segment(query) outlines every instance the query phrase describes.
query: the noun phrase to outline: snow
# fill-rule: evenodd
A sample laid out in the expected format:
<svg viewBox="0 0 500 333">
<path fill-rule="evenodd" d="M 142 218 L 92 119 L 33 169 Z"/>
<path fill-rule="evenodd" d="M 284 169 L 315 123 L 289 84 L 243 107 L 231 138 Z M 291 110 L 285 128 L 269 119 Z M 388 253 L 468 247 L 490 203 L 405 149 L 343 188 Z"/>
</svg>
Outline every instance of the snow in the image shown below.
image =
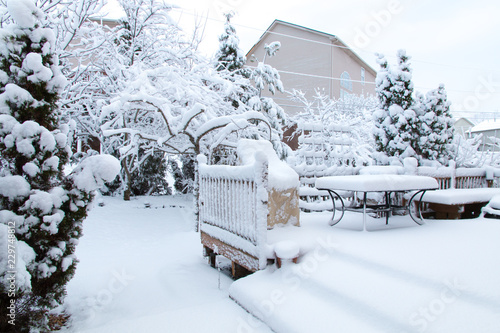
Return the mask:
<svg viewBox="0 0 500 333">
<path fill-rule="evenodd" d="M 255 158 L 255 153 L 259 152 L 263 152 L 268 159 L 269 167 L 269 187 L 278 190 L 284 190 L 299 186 L 299 178 L 297 173 L 285 162 L 280 160 L 276 154 L 270 141 L 259 140 L 242 139 L 238 141 L 237 154 L 243 165 L 254 164 Z"/>
<path fill-rule="evenodd" d="M 300 247 L 299 246 L 296 242 L 292 241 L 283 241 L 276 243 L 274 246 L 274 250 L 277 257 L 283 259 L 292 259 L 298 257 L 300 251 Z"/>
<path fill-rule="evenodd" d="M 31 289 L 31 276 L 27 270 L 27 266 L 32 263 L 35 258 L 35 253 L 32 248 L 28 246 L 25 242 L 19 241 L 15 238 L 9 238 L 9 235 L 14 235 L 9 232 L 8 222 L 12 222 L 14 220 L 7 221 L 3 221 L 3 217 L 0 221 L 0 247 L 6 251 L 14 246 L 16 257 L 15 259 L 16 269 L 8 269 L 9 260 L 13 258 L 6 255 L 0 256 L 0 285 L 3 287 L 7 287 L 3 290 L 9 290 L 13 280 L 15 288 L 11 288 L 17 291 L 27 291 Z M 13 274 L 9 272 L 15 272 L 15 277 L 12 279 Z"/>
<path fill-rule="evenodd" d="M 53 77 L 53 73 L 51 69 L 44 66 L 42 62 L 42 56 L 37 53 L 29 53 L 24 60 L 22 66 L 23 70 L 29 73 L 34 72 L 26 78 L 30 81 L 36 84 L 42 82 L 48 82 Z"/>
<path fill-rule="evenodd" d="M 202 248 L 199 234 L 193 231 L 192 196 L 171 196 L 167 197 L 148 197 L 152 208 L 144 208 L 143 198 L 134 198 L 128 203 L 119 198 L 103 197 L 105 207 L 95 207 L 84 222 L 84 234 L 77 248 L 76 256 L 79 260 L 75 277 L 68 285 L 67 310 L 74 314 L 74 326 L 60 333 L 103 333 L 116 332 L 125 333 L 148 332 L 236 332 L 242 321 L 249 315 L 228 297 L 228 288 L 232 281 L 227 275 L 227 267 L 221 273 L 210 267 L 202 255 Z M 259 332 L 271 332 L 268 328 Z"/>
<path fill-rule="evenodd" d="M 34 13 L 38 13 L 40 10 L 36 6 L 34 0 L 7 0 L 7 8 L 9 12 L 18 25 L 24 28 L 30 28 L 34 26 L 36 21 L 36 16 L 35 18 Z"/>
<path fill-rule="evenodd" d="M 75 277 L 69 283 L 65 309 L 73 315 L 73 325 L 60 333 L 157 332 L 247 332 L 412 332 L 497 333 L 500 328 L 500 268 L 497 262 L 500 251 L 498 220 L 481 218 L 469 220 L 428 220 L 425 225 L 419 226 L 406 216 L 396 216 L 385 226 L 385 219 L 368 218 L 367 225 L 369 232 L 361 232 L 362 220 L 356 213 L 346 212 L 345 223 L 331 228 L 328 224 L 331 212 L 301 213 L 301 227 L 284 227 L 268 231 L 268 243 L 277 245 L 281 242 L 295 242 L 300 249 L 298 264 L 289 264 L 278 270 L 275 265 L 234 282 L 228 275 L 227 262 L 218 257 L 221 273 L 209 266 L 203 258 L 199 235 L 192 230 L 192 197 L 150 197 L 151 208 L 144 208 L 142 197 L 128 202 L 115 198 L 104 197 L 105 206 L 93 208 L 84 224 L 84 234 L 75 254 L 79 260 Z"/>
<path fill-rule="evenodd" d="M 500 210 L 500 195 L 494 195 L 489 202 L 489 206 L 493 208 L 494 209 Z"/>
<path fill-rule="evenodd" d="M 24 197 L 28 196 L 31 188 L 30 184 L 21 176 L 8 176 L 0 177 L 0 195 L 9 198 L 11 201 L 17 198 Z"/>
<path fill-rule="evenodd" d="M 23 171 L 31 177 L 35 177 L 40 171 L 39 167 L 35 164 L 31 162 L 27 162 L 23 167 Z"/>
<path fill-rule="evenodd" d="M 472 127 L 470 131 L 473 133 L 487 131 L 500 130 L 500 121 L 484 121 L 473 127 Z"/>
<path fill-rule="evenodd" d="M 362 175 L 374 175 L 389 174 L 398 175 L 405 174 L 405 170 L 403 167 L 399 166 L 368 166 L 361 169 L 360 168 L 359 174 Z"/>
<path fill-rule="evenodd" d="M 423 176 L 397 175 L 379 174 L 381 175 L 366 175 L 344 176 L 334 176 L 318 178 L 316 181 L 316 188 L 323 189 L 341 190 L 371 192 L 374 191 L 405 191 L 425 189 L 434 189 L 438 188 L 438 184 L 435 178 Z"/>
<path fill-rule="evenodd" d="M 118 174 L 121 168 L 120 162 L 114 157 L 110 155 L 102 154 L 88 157 L 81 162 L 73 172 L 73 177 L 75 184 L 78 189 L 90 192 L 91 191 L 95 190 L 103 185 L 105 181 L 111 182 Z"/>
<path fill-rule="evenodd" d="M 478 202 L 488 202 L 496 195 L 500 195 L 500 189 L 496 188 L 475 188 L 471 189 L 450 189 L 426 192 L 423 198 L 423 201 L 448 205 L 458 205 L 471 203 Z"/>
<path fill-rule="evenodd" d="M 267 326 L 277 332 L 487 332 L 494 333 L 500 329 L 500 288 L 496 282 L 500 275 L 500 269 L 495 263 L 500 247 L 494 235 L 500 228 L 498 221 L 483 219 L 452 221 L 430 221 L 424 226 L 412 226 L 406 218 L 391 222 L 392 226 L 384 226 L 385 219 L 370 219 L 371 230 L 378 232 L 358 233 L 361 223 L 352 213 L 346 212 L 350 226 L 330 228 L 326 226 L 330 213 L 316 213 L 304 214 L 301 218 L 301 228 L 281 230 L 281 234 L 270 235 L 269 240 L 292 239 L 301 244 L 301 256 L 297 264 L 278 269 L 272 267 L 235 282 L 230 287 L 230 296 L 267 325 L 247 319 L 246 324 L 247 331 L 257 332 Z"/>
</svg>

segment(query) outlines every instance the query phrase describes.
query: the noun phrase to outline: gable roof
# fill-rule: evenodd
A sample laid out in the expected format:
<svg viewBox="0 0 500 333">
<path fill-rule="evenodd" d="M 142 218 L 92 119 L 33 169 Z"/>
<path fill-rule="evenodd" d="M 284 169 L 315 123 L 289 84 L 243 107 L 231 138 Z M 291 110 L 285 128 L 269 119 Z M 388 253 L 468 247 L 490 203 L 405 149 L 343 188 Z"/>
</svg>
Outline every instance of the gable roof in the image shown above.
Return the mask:
<svg viewBox="0 0 500 333">
<path fill-rule="evenodd" d="M 340 48 L 350 56 L 360 61 L 365 69 L 375 76 L 377 72 L 348 46 L 338 36 L 331 34 L 312 29 L 302 26 L 281 20 L 275 19 L 258 40 L 251 48 L 247 53 L 247 57 L 254 52 L 253 51 L 259 43 L 263 40 L 266 35 L 272 34 L 285 36 L 290 38 L 303 39 L 297 36 L 289 35 L 285 35 L 271 31 L 278 25 L 283 25 L 291 27 L 295 29 L 303 30 L 312 33 L 322 36 L 330 40 L 331 44 L 328 45 L 334 45 Z"/>
<path fill-rule="evenodd" d="M 468 119 L 463 117 L 462 117 L 456 120 L 454 125 L 457 126 L 457 124 L 462 124 L 463 122 L 463 126 L 468 126 L 472 127 L 476 125 Z"/>
<path fill-rule="evenodd" d="M 473 127 L 472 127 L 471 131 L 472 133 L 479 132 L 495 130 L 500 130 L 500 121 L 483 121 L 477 125 Z"/>
</svg>

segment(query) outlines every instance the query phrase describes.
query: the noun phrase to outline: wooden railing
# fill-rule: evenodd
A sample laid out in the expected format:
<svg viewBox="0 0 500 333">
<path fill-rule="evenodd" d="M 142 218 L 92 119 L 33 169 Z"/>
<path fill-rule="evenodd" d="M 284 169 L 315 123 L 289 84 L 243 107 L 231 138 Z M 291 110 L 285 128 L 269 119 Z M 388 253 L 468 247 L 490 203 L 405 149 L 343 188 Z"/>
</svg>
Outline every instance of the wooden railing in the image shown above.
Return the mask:
<svg viewBox="0 0 500 333">
<path fill-rule="evenodd" d="M 498 178 L 493 171 L 487 172 L 487 168 L 477 168 L 473 169 L 463 168 L 445 167 L 437 169 L 432 169 L 421 167 L 417 168 L 417 174 L 434 177 L 438 181 L 439 189 L 450 189 L 454 188 L 459 189 L 486 188 L 484 187 L 498 187 Z"/>
<path fill-rule="evenodd" d="M 268 166 L 266 160 L 256 158 L 257 162 L 253 165 L 247 166 L 212 166 L 206 164 L 206 159 L 199 157 L 199 219 L 202 242 L 206 255 L 220 254 L 228 258 L 233 262 L 251 271 L 263 269 L 267 263 L 267 257 L 265 251 L 268 209 L 267 205 L 268 195 L 267 188 Z"/>
</svg>

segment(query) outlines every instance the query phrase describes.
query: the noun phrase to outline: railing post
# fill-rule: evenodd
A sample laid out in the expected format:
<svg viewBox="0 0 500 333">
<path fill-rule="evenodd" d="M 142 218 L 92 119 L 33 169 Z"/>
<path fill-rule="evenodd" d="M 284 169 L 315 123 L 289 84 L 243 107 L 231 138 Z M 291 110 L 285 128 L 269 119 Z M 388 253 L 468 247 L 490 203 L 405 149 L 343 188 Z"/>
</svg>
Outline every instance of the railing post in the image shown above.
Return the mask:
<svg viewBox="0 0 500 333">
<path fill-rule="evenodd" d="M 486 166 L 485 175 L 486 180 L 487 184 L 488 189 L 489 188 L 493 187 L 494 179 L 494 168 L 490 166 Z"/>
<path fill-rule="evenodd" d="M 206 165 L 207 163 L 207 157 L 202 154 L 199 154 L 196 159 L 195 164 L 195 178 L 193 191 L 195 204 L 194 211 L 195 219 L 196 223 L 195 230 L 197 232 L 199 232 L 200 224 L 201 223 L 200 218 L 200 184 L 201 180 L 200 173 L 200 165 Z"/>
<path fill-rule="evenodd" d="M 267 156 L 262 152 L 257 152 L 255 155 L 255 168 L 256 176 L 255 178 L 257 190 L 257 198 L 256 203 L 257 207 L 256 211 L 257 217 L 256 236 L 260 249 L 259 259 L 260 269 L 264 269 L 267 262 L 267 257 L 262 247 L 267 241 L 267 227 L 269 210 L 268 207 L 269 194 L 268 183 L 268 163 Z"/>
<path fill-rule="evenodd" d="M 451 189 L 455 189 L 456 187 L 456 162 L 452 160 L 452 161 L 449 162 L 449 166 L 451 170 L 451 176 L 450 180 L 451 182 L 450 187 Z"/>
</svg>

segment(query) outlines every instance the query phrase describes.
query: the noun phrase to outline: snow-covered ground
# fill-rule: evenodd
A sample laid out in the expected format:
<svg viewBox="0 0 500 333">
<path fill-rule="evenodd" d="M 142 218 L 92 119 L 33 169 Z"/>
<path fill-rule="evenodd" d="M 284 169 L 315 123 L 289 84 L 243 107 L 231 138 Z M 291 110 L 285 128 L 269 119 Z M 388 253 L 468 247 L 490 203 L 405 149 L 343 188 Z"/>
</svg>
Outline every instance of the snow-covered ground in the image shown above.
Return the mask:
<svg viewBox="0 0 500 333">
<path fill-rule="evenodd" d="M 81 239 L 76 254 L 80 261 L 74 279 L 69 283 L 66 305 L 73 316 L 73 327 L 62 332 L 124 333 L 152 332 L 235 332 L 241 318 L 246 318 L 247 313 L 228 297 L 228 289 L 233 280 L 210 267 L 202 256 L 202 248 L 198 234 L 193 231 L 192 197 L 165 197 L 136 198 L 128 203 L 119 198 L 104 197 L 105 207 L 94 207 L 84 224 L 84 235 Z M 144 208 L 147 200 L 152 207 Z M 269 328 L 262 332 L 270 332 Z"/>
<path fill-rule="evenodd" d="M 93 208 L 84 225 L 84 234 L 77 250 L 79 263 L 76 275 L 68 287 L 67 310 L 73 314 L 73 326 L 63 332 L 268 332 L 458 332 L 500 332 L 500 220 L 486 219 L 451 221 L 430 221 L 419 227 L 408 217 L 393 217 L 387 227 L 384 220 L 367 219 L 368 232 L 362 232 L 362 215 L 349 212 L 335 228 L 328 225 L 329 213 L 302 213 L 301 226 L 276 229 L 269 232 L 268 241 L 272 243 L 287 239 L 300 244 L 301 255 L 297 264 L 288 264 L 280 269 L 273 267 L 234 282 L 225 274 L 211 268 L 203 257 L 199 237 L 193 230 L 191 198 L 187 197 L 150 197 L 124 202 L 118 198 L 104 198 L 105 206 Z M 143 207 L 146 200 L 152 204 L 150 208 Z M 236 302 L 252 313 L 245 312 Z"/>
</svg>

